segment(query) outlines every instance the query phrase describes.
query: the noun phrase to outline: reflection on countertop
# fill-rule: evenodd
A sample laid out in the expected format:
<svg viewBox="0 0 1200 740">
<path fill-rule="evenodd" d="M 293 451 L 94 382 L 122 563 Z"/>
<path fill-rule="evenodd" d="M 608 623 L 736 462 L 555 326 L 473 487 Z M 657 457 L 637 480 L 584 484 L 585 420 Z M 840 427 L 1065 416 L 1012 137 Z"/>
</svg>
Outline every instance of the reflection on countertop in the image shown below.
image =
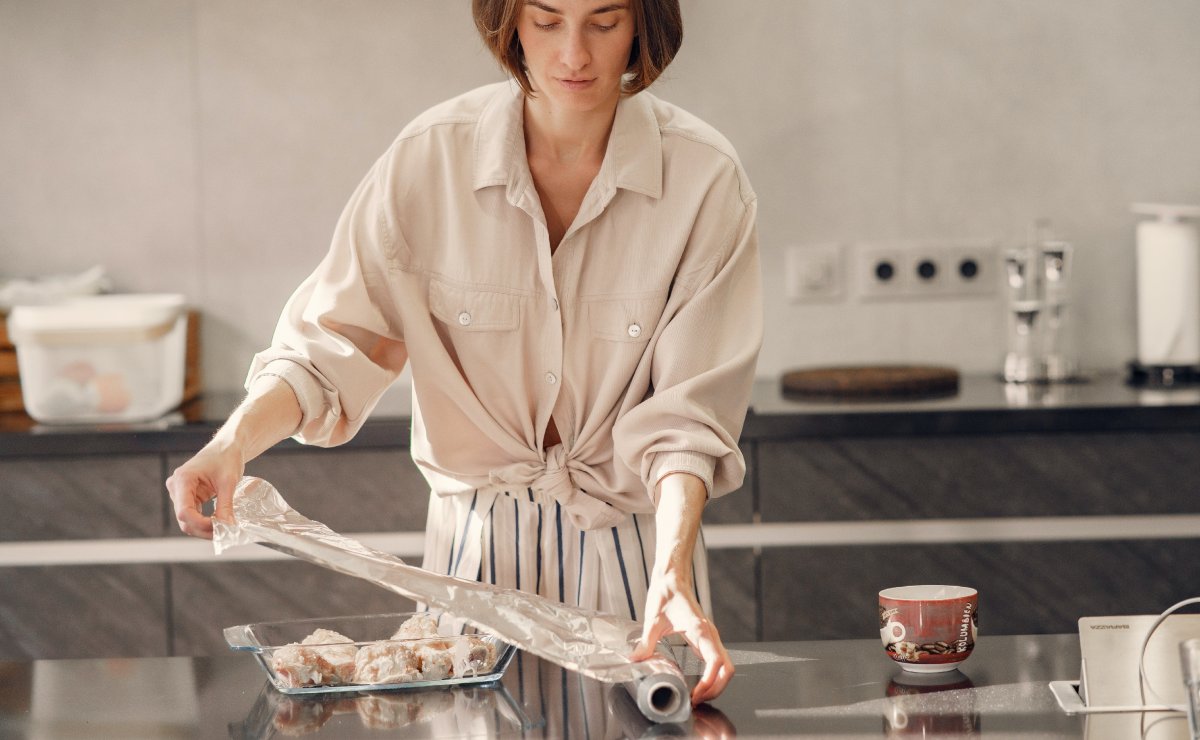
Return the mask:
<svg viewBox="0 0 1200 740">
<path fill-rule="evenodd" d="M 60 737 L 73 729 L 94 738 L 136 737 L 209 737 L 264 738 L 283 736 L 377 738 L 384 729 L 410 737 L 674 737 L 725 738 L 740 736 L 834 737 L 951 736 L 1069 738 L 1090 737 L 1100 723 L 1061 712 L 1046 682 L 1077 677 L 1079 662 L 1078 637 L 1072 635 L 982 636 L 971 659 L 943 685 L 917 684 L 885 657 L 878 639 L 731 644 L 737 674 L 723 695 L 680 725 L 652 725 L 638 714 L 620 688 L 591 680 L 529 655 L 521 654 L 499 684 L 484 687 L 285 697 L 267 685 L 260 669 L 248 656 L 13 662 L 0 664 L 0 726 L 8 738 Z M 80 700 L 97 682 L 107 706 Z M 684 669 L 694 679 L 695 667 Z"/>
</svg>

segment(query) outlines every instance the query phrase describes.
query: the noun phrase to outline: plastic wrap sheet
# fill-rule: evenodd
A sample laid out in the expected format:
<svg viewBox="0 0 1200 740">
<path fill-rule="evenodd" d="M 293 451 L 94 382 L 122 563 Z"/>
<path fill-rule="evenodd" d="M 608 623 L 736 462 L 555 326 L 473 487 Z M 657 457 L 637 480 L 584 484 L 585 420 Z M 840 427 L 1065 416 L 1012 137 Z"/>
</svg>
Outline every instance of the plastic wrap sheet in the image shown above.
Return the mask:
<svg viewBox="0 0 1200 740">
<path fill-rule="evenodd" d="M 518 591 L 433 573 L 407 564 L 395 556 L 371 549 L 295 512 L 271 484 L 258 478 L 244 477 L 236 488 L 233 505 L 235 523 L 214 519 L 214 548 L 218 554 L 235 545 L 260 543 L 342 573 L 362 578 L 409 598 L 450 613 L 526 651 L 587 676 L 609 683 L 624 683 L 647 718 L 660 722 L 684 721 L 690 714 L 686 685 L 677 663 L 661 653 L 638 663 L 628 658 L 640 633 L 640 624 L 617 616 L 585 610 Z"/>
</svg>

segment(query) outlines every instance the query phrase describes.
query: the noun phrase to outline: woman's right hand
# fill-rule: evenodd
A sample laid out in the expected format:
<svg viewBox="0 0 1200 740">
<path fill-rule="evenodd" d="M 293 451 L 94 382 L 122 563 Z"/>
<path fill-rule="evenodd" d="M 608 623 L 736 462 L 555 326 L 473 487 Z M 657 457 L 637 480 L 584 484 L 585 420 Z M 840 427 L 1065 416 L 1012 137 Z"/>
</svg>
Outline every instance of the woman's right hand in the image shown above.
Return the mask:
<svg viewBox="0 0 1200 740">
<path fill-rule="evenodd" d="M 183 532 L 191 536 L 209 539 L 213 537 L 212 519 L 202 514 L 202 505 L 216 497 L 215 517 L 227 521 L 233 521 L 232 501 L 234 489 L 244 472 L 243 458 L 235 449 L 209 444 L 192 458 L 175 470 L 165 483 L 172 500 L 178 525 Z"/>
</svg>

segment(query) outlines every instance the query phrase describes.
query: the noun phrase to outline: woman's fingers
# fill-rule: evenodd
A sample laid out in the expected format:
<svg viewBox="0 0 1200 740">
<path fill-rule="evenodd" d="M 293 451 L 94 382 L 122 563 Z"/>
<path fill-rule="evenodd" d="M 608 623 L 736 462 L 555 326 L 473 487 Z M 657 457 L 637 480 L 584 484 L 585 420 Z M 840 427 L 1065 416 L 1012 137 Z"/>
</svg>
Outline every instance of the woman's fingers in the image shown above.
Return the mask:
<svg viewBox="0 0 1200 740">
<path fill-rule="evenodd" d="M 723 692 L 734 672 L 733 665 L 712 623 L 704 619 L 692 629 L 685 632 L 685 636 L 706 665 L 704 673 L 692 692 L 692 703 L 697 704 L 716 698 Z"/>
<path fill-rule="evenodd" d="M 705 675 L 693 690 L 692 695 L 692 704 L 697 705 L 715 699 L 724 691 L 734 674 L 735 670 L 731 662 L 727 658 L 721 663 L 706 663 Z"/>
<path fill-rule="evenodd" d="M 716 698 L 726 687 L 734 674 L 734 668 L 714 624 L 706 618 L 687 588 L 681 589 L 672 581 L 661 581 L 657 578 L 651 581 L 645 609 L 646 619 L 640 640 L 631 653 L 631 660 L 638 661 L 646 659 L 653 654 L 660 639 L 669 634 L 682 634 L 692 650 L 704 663 L 705 669 L 691 696 L 694 705 Z"/>
<path fill-rule="evenodd" d="M 223 521 L 230 522 L 234 520 L 232 504 L 233 491 L 232 486 L 227 487 L 222 487 L 217 493 L 214 513 L 214 517 Z M 209 523 L 211 528 L 211 519 Z"/>
<path fill-rule="evenodd" d="M 201 508 L 204 503 L 212 497 L 208 487 L 204 486 L 193 474 L 177 471 L 165 483 L 171 497 L 178 525 L 185 534 L 206 539 L 212 539 L 212 524 L 210 518 L 203 515 Z"/>
<path fill-rule="evenodd" d="M 208 539 L 213 537 L 212 519 L 203 513 L 203 506 L 215 498 L 215 517 L 227 521 L 233 521 L 232 501 L 234 488 L 241 477 L 244 465 L 236 455 L 227 451 L 212 451 L 205 449 L 174 471 L 165 484 L 172 500 L 178 525 L 183 532 L 192 536 Z"/>
<path fill-rule="evenodd" d="M 692 704 L 699 704 L 714 699 L 723 692 L 734 674 L 734 667 L 722 643 L 714 625 L 708 619 L 698 618 L 683 629 L 679 629 L 663 612 L 655 618 L 647 620 L 641 639 L 631 654 L 631 660 L 640 661 L 653 655 L 659 640 L 667 634 L 682 633 L 694 653 L 704 662 L 705 668 L 703 674 L 691 693 Z"/>
</svg>

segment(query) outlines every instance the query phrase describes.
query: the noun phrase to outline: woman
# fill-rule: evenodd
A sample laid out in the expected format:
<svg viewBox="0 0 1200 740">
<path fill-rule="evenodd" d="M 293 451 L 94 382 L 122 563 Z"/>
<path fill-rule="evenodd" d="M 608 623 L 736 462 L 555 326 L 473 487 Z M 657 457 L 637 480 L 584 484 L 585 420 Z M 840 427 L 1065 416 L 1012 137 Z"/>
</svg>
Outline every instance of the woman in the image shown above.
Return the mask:
<svg viewBox="0 0 1200 740">
<path fill-rule="evenodd" d="M 248 396 L 210 443 L 167 480 L 181 530 L 211 538 L 200 504 L 216 496 L 216 517 L 230 517 L 232 489 L 248 461 L 289 435 L 309 444 L 336 445 L 353 436 L 383 391 L 410 361 L 414 398 L 412 455 L 431 487 L 424 568 L 528 591 L 645 622 L 635 659 L 647 657 L 661 636 L 681 632 L 707 666 L 692 695 L 697 704 L 720 694 L 734 670 L 707 612 L 708 588 L 703 547 L 695 547 L 705 500 L 737 489 L 746 470 L 737 446 L 762 333 L 754 195 L 729 143 L 703 122 L 642 92 L 671 61 L 683 37 L 678 0 L 475 0 L 473 10 L 482 37 L 514 80 L 477 89 L 433 108 L 409 124 L 360 185 L 339 221 L 330 252 L 284 308 L 271 349 L 256 356 L 247 382 Z"/>
</svg>

